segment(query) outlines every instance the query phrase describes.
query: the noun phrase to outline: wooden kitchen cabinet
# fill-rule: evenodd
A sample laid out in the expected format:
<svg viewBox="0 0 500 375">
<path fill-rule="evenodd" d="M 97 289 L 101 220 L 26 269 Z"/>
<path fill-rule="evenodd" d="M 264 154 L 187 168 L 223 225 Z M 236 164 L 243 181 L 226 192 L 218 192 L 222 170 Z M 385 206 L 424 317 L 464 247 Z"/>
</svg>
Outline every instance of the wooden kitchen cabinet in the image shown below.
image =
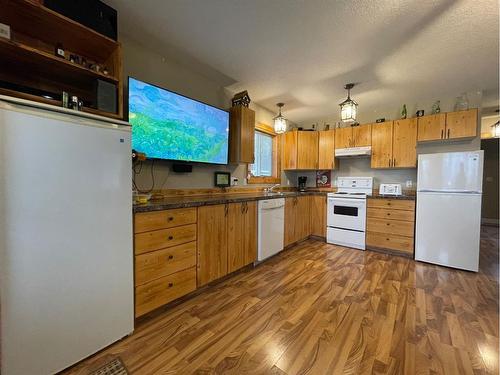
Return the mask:
<svg viewBox="0 0 500 375">
<path fill-rule="evenodd" d="M 386 122 L 378 124 L 372 127 L 372 145 L 371 168 L 415 168 L 417 158 L 416 153 L 417 131 L 417 122 L 415 118 Z"/>
<path fill-rule="evenodd" d="M 229 153 L 229 163 L 254 163 L 254 151 L 255 129 L 255 113 L 251 108 L 240 106 L 235 106 L 230 109 Z"/>
<path fill-rule="evenodd" d="M 339 128 L 335 130 L 335 148 L 340 149 L 344 148 L 357 147 L 363 147 L 371 145 L 371 138 L 372 124 L 367 124 L 351 127 Z"/>
<path fill-rule="evenodd" d="M 257 206 L 256 202 L 245 202 L 241 203 L 233 203 L 228 205 L 227 227 L 228 237 L 228 257 L 228 273 L 233 272 L 247 265 L 252 263 L 256 260 L 257 250 Z"/>
<path fill-rule="evenodd" d="M 445 139 L 452 139 L 469 138 L 477 136 L 477 109 L 469 109 L 471 110 L 446 113 L 446 132 Z"/>
<path fill-rule="evenodd" d="M 390 168 L 392 159 L 392 142 L 393 122 L 391 121 L 378 124 L 372 127 L 372 143 L 371 168 Z"/>
<path fill-rule="evenodd" d="M 307 238 L 311 235 L 310 212 L 310 196 L 300 196 L 296 197 L 285 198 L 285 223 L 284 246 L 288 246 L 289 245 Z"/>
<path fill-rule="evenodd" d="M 440 113 L 435 115 L 425 116 L 418 118 L 418 141 L 421 142 L 427 141 L 448 140 L 467 138 L 472 138 L 477 136 L 477 127 L 478 123 L 477 114 L 477 109 L 469 109 L 471 110 L 445 113 Z"/>
<path fill-rule="evenodd" d="M 415 200 L 385 199 L 377 199 L 369 198 L 367 201 L 367 209 L 366 248 L 376 250 L 383 250 L 412 257 L 414 253 L 415 211 Z"/>
<path fill-rule="evenodd" d="M 300 170 L 305 170 L 309 169 L 316 170 L 318 167 L 318 132 L 314 131 L 299 131 L 295 130 L 285 133 L 283 140 L 283 146 L 282 165 L 284 170 L 291 170 L 295 169 Z"/>
<path fill-rule="evenodd" d="M 417 138 L 418 141 L 428 141 L 444 139 L 446 124 L 446 113 L 439 113 L 439 114 L 424 116 L 417 118 L 418 137 Z"/>
<path fill-rule="evenodd" d="M 298 131 L 291 131 L 285 132 L 282 136 L 282 161 L 281 163 L 283 170 L 292 170 L 297 168 L 297 153 Z"/>
<path fill-rule="evenodd" d="M 353 147 L 361 147 L 370 146 L 371 144 L 371 134 L 372 124 L 363 124 L 365 125 L 360 125 L 352 128 L 353 133 L 352 137 L 353 141 Z"/>
<path fill-rule="evenodd" d="M 198 242 L 197 265 L 197 285 L 202 286 L 212 281 L 224 276 L 228 273 L 227 264 L 228 248 L 227 219 L 229 207 L 225 204 L 221 205 L 202 206 L 198 208 L 197 224 L 198 226 Z"/>
<path fill-rule="evenodd" d="M 393 152 L 393 159 L 392 168 L 415 168 L 417 161 L 417 154 L 416 150 L 417 138 L 417 119 L 412 118 L 410 119 L 397 120 L 393 122 L 393 144 L 392 148 Z"/>
<path fill-rule="evenodd" d="M 311 235 L 321 237 L 326 237 L 326 227 L 327 205 L 327 197 L 324 195 L 314 195 L 310 197 L 310 228 Z"/>
<path fill-rule="evenodd" d="M 181 208 L 176 209 L 139 213 L 134 214 L 134 254 L 135 316 L 139 317 L 196 289 L 197 222 L 196 208 Z"/>
<path fill-rule="evenodd" d="M 331 170 L 335 169 L 335 159 L 334 155 L 335 145 L 335 130 L 328 130 L 324 131 L 318 131 L 318 170 Z"/>
<path fill-rule="evenodd" d="M 348 148 L 351 147 L 352 137 L 352 128 L 350 127 L 343 127 L 345 128 L 341 128 L 335 129 L 335 148 L 338 149 Z"/>
</svg>

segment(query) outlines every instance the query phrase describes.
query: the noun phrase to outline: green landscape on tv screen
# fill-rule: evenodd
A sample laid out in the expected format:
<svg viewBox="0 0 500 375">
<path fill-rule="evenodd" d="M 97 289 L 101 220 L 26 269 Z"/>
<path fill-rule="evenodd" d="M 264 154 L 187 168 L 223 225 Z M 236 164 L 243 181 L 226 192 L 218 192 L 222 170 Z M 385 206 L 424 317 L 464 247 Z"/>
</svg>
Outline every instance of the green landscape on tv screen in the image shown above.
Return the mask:
<svg viewBox="0 0 500 375">
<path fill-rule="evenodd" d="M 228 112 L 188 98 L 129 77 L 129 121 L 132 125 L 132 148 L 137 151 L 145 153 L 148 158 L 220 164 L 227 164 L 228 154 L 228 138 L 229 116 Z"/>
</svg>

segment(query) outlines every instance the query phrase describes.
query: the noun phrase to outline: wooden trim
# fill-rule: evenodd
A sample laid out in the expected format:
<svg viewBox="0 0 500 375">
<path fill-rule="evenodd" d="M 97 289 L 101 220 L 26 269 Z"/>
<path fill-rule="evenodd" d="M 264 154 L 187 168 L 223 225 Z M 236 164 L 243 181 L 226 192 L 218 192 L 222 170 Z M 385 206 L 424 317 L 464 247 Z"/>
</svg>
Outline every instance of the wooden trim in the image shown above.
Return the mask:
<svg viewBox="0 0 500 375">
<path fill-rule="evenodd" d="M 255 125 L 255 130 L 268 134 L 272 136 L 276 136 L 279 134 L 275 133 L 274 128 L 266 124 L 263 123 L 259 123 Z"/>
<path fill-rule="evenodd" d="M 250 176 L 247 181 L 248 184 L 276 184 L 281 183 L 281 145 L 282 143 L 280 134 L 275 133 L 273 128 L 267 124 L 261 123 L 257 123 L 254 130 L 273 136 L 273 163 L 272 168 L 273 172 L 273 176 Z"/>
</svg>

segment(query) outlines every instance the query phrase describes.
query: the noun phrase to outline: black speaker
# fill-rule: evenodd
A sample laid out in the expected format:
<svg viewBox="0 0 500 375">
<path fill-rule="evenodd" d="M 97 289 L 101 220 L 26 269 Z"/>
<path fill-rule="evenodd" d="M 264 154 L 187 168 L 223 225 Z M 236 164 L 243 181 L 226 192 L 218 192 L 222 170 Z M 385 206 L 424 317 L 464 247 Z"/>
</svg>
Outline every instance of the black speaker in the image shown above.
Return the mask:
<svg viewBox="0 0 500 375">
<path fill-rule="evenodd" d="M 191 173 L 192 171 L 192 165 L 188 164 L 175 163 L 177 164 L 172 164 L 172 170 L 177 173 Z"/>
<path fill-rule="evenodd" d="M 98 0 L 44 0 L 44 5 L 49 8 L 92 29 L 117 41 L 117 11 L 113 8 Z"/>
<path fill-rule="evenodd" d="M 97 79 L 95 86 L 95 92 L 97 100 L 97 109 L 100 110 L 113 113 L 117 113 L 117 88 L 115 84 L 108 82 L 103 80 Z"/>
</svg>

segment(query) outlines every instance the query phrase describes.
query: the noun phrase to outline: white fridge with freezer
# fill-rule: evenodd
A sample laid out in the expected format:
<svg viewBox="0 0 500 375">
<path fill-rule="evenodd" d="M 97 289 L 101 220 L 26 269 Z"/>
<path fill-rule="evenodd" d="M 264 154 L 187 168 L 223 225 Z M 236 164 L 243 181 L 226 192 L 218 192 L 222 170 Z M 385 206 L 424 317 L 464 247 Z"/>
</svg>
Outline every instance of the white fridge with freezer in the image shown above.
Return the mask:
<svg viewBox="0 0 500 375">
<path fill-rule="evenodd" d="M 130 127 L 125 123 L 101 119 L 96 116 L 74 116 L 68 109 L 50 110 L 51 106 L 0 96 L 0 294 L 1 316 L 1 375 L 51 374 L 66 368 L 132 332 L 134 327 L 131 167 Z"/>
<path fill-rule="evenodd" d="M 432 154 L 420 154 L 418 160 L 415 259 L 417 260 L 450 267 L 477 272 L 479 265 L 479 254 L 483 163 L 483 151 L 473 151 Z"/>
</svg>

